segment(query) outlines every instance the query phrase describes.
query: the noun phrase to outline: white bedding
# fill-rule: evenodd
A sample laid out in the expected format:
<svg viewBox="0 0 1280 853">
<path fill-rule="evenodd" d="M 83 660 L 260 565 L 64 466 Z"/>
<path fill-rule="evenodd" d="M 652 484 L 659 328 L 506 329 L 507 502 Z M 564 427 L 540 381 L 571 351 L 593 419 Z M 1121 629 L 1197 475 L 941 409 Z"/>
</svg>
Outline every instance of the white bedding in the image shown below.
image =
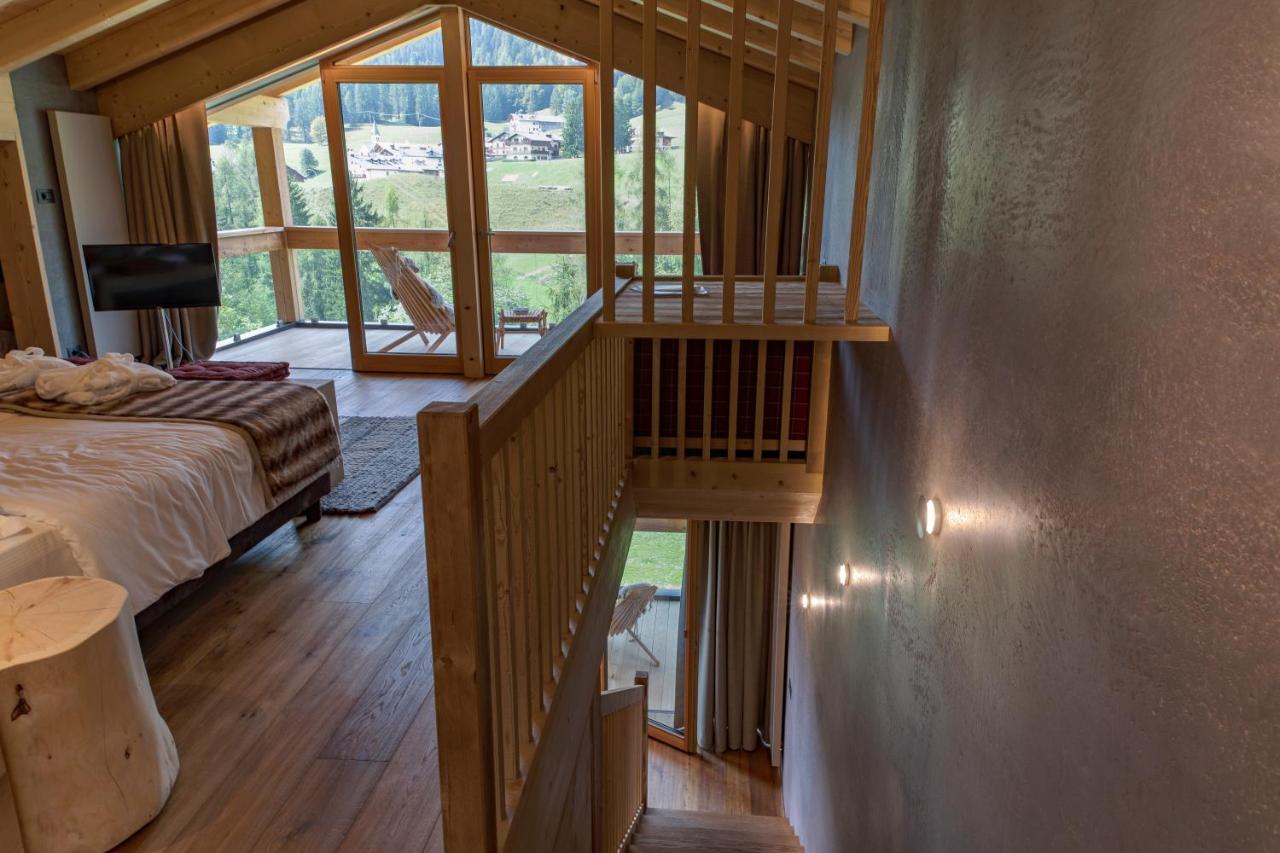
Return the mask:
<svg viewBox="0 0 1280 853">
<path fill-rule="evenodd" d="M 207 567 L 229 555 L 228 539 L 266 513 L 269 503 L 246 438 L 231 429 L 203 423 L 105 421 L 46 418 L 0 413 L 0 514 L 21 517 L 31 521 L 35 539 L 53 530 L 83 574 L 115 581 L 127 588 L 135 614 L 178 584 L 202 574 Z M 46 538 L 42 546 L 21 536 L 0 540 L 0 556 L 8 552 L 11 571 L 17 548 L 49 548 L 50 570 L 45 575 L 66 574 L 66 560 Z"/>
</svg>

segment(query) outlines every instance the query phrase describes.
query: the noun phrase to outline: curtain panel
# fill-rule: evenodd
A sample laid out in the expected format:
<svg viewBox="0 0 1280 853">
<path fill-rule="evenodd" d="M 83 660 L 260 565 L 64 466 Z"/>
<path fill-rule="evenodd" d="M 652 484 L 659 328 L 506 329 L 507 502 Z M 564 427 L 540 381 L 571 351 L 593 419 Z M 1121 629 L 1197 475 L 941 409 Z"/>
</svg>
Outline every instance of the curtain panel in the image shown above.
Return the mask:
<svg viewBox="0 0 1280 853">
<path fill-rule="evenodd" d="M 134 243 L 211 243 L 217 258 L 217 230 L 206 109 L 198 104 L 119 138 L 129 237 Z M 167 311 L 173 333 L 172 354 L 175 364 L 187 359 L 206 359 L 212 355 L 217 343 L 217 308 L 196 308 Z M 151 362 L 163 360 L 162 312 L 158 311 L 139 311 L 140 334 L 144 360 Z"/>
<path fill-rule="evenodd" d="M 694 570 L 698 572 L 702 602 L 698 672 L 698 746 L 720 753 L 730 749 L 753 750 L 759 745 L 758 729 L 767 721 L 771 610 L 778 542 L 778 525 L 771 523 L 743 522 L 698 522 L 696 535 L 691 536 Z"/>
<path fill-rule="evenodd" d="M 698 119 L 698 166 L 696 186 L 703 273 L 712 276 L 723 272 L 726 166 L 726 141 L 727 117 L 724 111 L 700 104 Z M 770 130 L 743 120 L 741 127 L 741 153 L 739 175 L 739 203 L 736 271 L 742 275 L 762 275 L 765 270 L 764 248 L 766 224 Z M 781 275 L 799 275 L 803 265 L 805 204 L 810 145 L 788 137 L 784 159 L 783 208 L 776 272 Z"/>
</svg>

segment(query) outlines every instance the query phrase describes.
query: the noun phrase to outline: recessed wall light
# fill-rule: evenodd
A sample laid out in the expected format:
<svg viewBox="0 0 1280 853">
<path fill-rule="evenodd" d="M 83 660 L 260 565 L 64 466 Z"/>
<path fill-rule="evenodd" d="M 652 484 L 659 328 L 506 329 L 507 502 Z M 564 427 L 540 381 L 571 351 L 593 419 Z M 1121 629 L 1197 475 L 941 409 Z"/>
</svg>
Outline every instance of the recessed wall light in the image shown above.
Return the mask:
<svg viewBox="0 0 1280 853">
<path fill-rule="evenodd" d="M 943 521 L 943 510 L 941 502 L 936 496 L 927 498 L 922 496 L 918 502 L 917 511 L 917 531 L 920 538 L 930 535 L 936 536 L 941 532 Z"/>
<path fill-rule="evenodd" d="M 837 574 L 837 579 L 840 586 L 845 587 L 849 585 L 851 579 L 851 575 L 849 566 L 847 563 L 843 563 L 838 567 Z"/>
<path fill-rule="evenodd" d="M 803 593 L 800 598 L 800 607 L 803 609 L 810 609 L 811 599 L 809 593 Z"/>
</svg>

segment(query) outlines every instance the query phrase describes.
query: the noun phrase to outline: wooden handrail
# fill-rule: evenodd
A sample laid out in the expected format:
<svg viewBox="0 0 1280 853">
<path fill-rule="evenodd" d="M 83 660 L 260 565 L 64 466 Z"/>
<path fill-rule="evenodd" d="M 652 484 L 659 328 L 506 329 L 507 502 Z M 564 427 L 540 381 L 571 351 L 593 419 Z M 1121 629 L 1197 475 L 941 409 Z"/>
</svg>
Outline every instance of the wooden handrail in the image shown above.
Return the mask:
<svg viewBox="0 0 1280 853">
<path fill-rule="evenodd" d="M 419 414 L 431 613 L 436 678 L 445 841 L 447 850 L 548 850 L 566 806 L 591 697 L 634 520 L 634 507 L 627 484 L 627 442 L 625 432 L 625 341 L 594 335 L 603 295 L 596 293 L 468 403 L 433 403 Z"/>
<path fill-rule="evenodd" d="M 647 808 L 648 720 L 648 672 L 636 672 L 634 686 L 616 688 L 601 693 L 599 699 L 600 730 L 598 762 L 602 771 L 601 801 L 597 809 L 601 825 L 599 849 L 603 851 L 623 850 L 632 837 L 639 819 Z"/>
</svg>

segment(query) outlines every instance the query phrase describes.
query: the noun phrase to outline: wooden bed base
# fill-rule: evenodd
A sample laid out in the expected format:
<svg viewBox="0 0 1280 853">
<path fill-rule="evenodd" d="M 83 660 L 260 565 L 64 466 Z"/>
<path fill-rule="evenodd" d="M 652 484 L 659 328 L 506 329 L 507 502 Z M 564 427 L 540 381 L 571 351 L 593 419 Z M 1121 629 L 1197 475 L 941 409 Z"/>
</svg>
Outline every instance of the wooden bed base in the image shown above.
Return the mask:
<svg viewBox="0 0 1280 853">
<path fill-rule="evenodd" d="M 173 588 L 135 617 L 139 629 L 145 628 L 200 588 L 211 574 L 236 560 L 290 520 L 301 517 L 305 526 L 317 522 L 321 516 L 321 499 L 331 491 L 330 473 L 325 472 L 304 487 L 299 492 L 264 515 L 248 527 L 232 536 L 229 541 L 230 549 L 228 556 L 208 568 L 204 574 Z"/>
</svg>

